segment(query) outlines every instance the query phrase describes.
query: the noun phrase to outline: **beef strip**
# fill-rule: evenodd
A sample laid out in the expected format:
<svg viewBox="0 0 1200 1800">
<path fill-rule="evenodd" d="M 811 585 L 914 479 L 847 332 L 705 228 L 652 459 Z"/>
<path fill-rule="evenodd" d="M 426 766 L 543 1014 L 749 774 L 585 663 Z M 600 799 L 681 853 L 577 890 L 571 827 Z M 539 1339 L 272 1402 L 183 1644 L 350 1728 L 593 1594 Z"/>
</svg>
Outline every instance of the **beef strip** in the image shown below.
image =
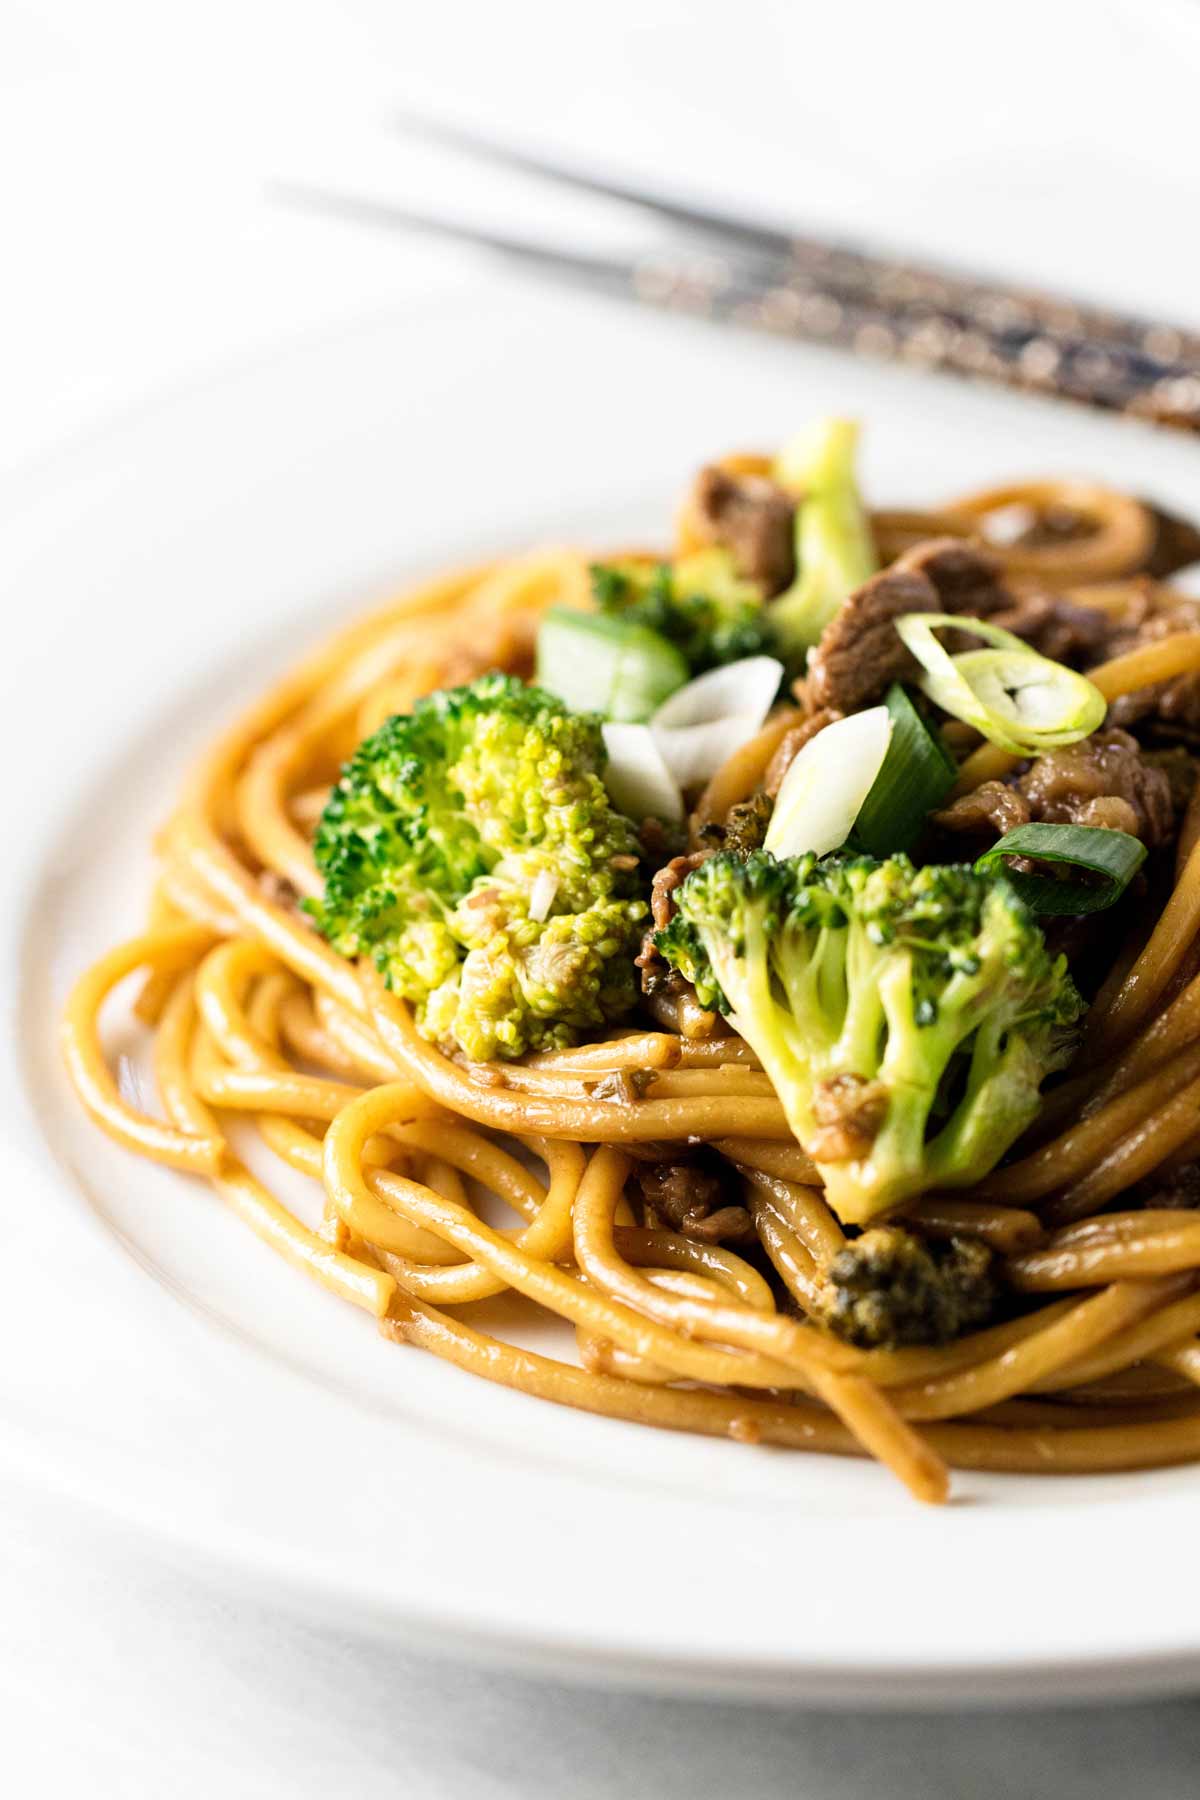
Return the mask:
<svg viewBox="0 0 1200 1800">
<path fill-rule="evenodd" d="M 1152 603 L 1153 588 L 1141 595 L 1141 604 L 1125 616 L 1111 634 L 1107 650 L 1109 656 L 1118 656 L 1147 644 L 1159 641 L 1182 632 L 1200 630 L 1200 599 L 1172 595 L 1169 590 L 1160 590 L 1165 603 L 1155 608 Z"/>
<path fill-rule="evenodd" d="M 677 856 L 658 869 L 651 882 L 651 914 L 656 929 L 664 928 L 670 921 L 674 911 L 672 895 L 692 871 L 705 861 L 713 853 L 708 849 Z"/>
<path fill-rule="evenodd" d="M 1076 744 L 1057 749 L 1036 758 L 1011 782 L 989 782 L 934 815 L 935 824 L 953 832 L 977 833 L 986 828 L 1000 835 L 1030 821 L 1086 825 L 1124 830 L 1154 850 L 1173 835 L 1177 810 L 1168 773 L 1145 758 L 1134 738 L 1120 729 L 1105 729 Z"/>
<path fill-rule="evenodd" d="M 1030 821 L 1029 803 L 1015 788 L 1000 780 L 989 780 L 962 796 L 933 815 L 935 823 L 946 830 L 967 835 L 985 834 L 1002 836 Z"/>
<path fill-rule="evenodd" d="M 1145 761 L 1135 739 L 1120 729 L 1105 729 L 1076 744 L 1057 749 L 1034 760 L 1016 784 L 1030 805 L 1031 817 L 1047 822 L 1110 826 L 1138 836 L 1151 849 L 1168 840 L 1175 824 L 1170 783 L 1165 773 Z"/>
<path fill-rule="evenodd" d="M 1109 707 L 1109 722 L 1125 727 L 1137 725 L 1160 731 L 1164 736 L 1192 741 L 1200 740 L 1200 674 L 1186 673 L 1118 697 Z M 1175 603 L 1148 613 L 1141 621 L 1112 635 L 1107 655 L 1117 656 L 1180 633 L 1200 630 L 1200 600 L 1181 598 Z"/>
<path fill-rule="evenodd" d="M 1107 655 L 1112 623 L 1101 609 L 1077 605 L 1053 593 L 1016 594 L 1006 587 L 1000 563 L 986 550 L 958 539 L 944 538 L 917 545 L 892 566 L 925 574 L 937 591 L 942 610 L 983 618 L 1021 638 L 1046 657 L 1084 667 Z"/>
<path fill-rule="evenodd" d="M 1107 658 L 1112 634 L 1111 620 L 1100 608 L 1077 605 L 1059 596 L 1050 594 L 1030 594 L 1019 597 L 991 616 L 991 623 L 1018 636 L 1042 655 L 1075 668 L 1085 668 Z"/>
<path fill-rule="evenodd" d="M 919 673 L 918 665 L 894 629 L 896 618 L 911 612 L 939 612 L 945 609 L 933 584 L 922 572 L 902 570 L 896 565 L 876 575 L 848 597 L 826 627 L 809 658 L 807 676 L 801 687 L 804 706 L 810 715 L 826 709 L 836 713 L 852 713 L 878 701 L 893 681 L 911 679 Z"/>
<path fill-rule="evenodd" d="M 1185 674 L 1162 683 L 1121 696 L 1111 705 L 1108 717 L 1124 727 L 1138 726 L 1147 728 L 1164 738 L 1194 744 L 1200 743 L 1200 675 Z"/>
<path fill-rule="evenodd" d="M 1013 597 L 1001 583 L 998 564 L 986 551 L 956 538 L 936 538 L 917 545 L 849 596 L 825 629 L 810 657 L 801 696 L 809 713 L 825 708 L 847 714 L 878 701 L 893 681 L 913 680 L 920 670 L 894 629 L 895 619 L 908 612 L 944 612 L 986 617 L 1013 606 Z"/>
<path fill-rule="evenodd" d="M 780 593 L 792 581 L 795 571 L 794 532 L 795 499 L 764 475 L 735 474 L 716 464 L 701 469 L 692 491 L 688 515 L 703 541 L 728 548 L 740 575 L 761 584 L 767 597 Z"/>
<path fill-rule="evenodd" d="M 755 1237 L 747 1208 L 730 1202 L 721 1177 L 700 1164 L 675 1162 L 642 1165 L 636 1173 L 645 1204 L 673 1229 L 700 1241 L 714 1243 L 733 1241 L 749 1242 Z"/>
<path fill-rule="evenodd" d="M 921 575 L 931 583 L 937 596 L 938 610 L 986 618 L 1013 605 L 1012 595 L 1003 583 L 1001 566 L 997 559 L 979 545 L 953 537 L 941 537 L 919 543 L 899 557 L 891 566 L 891 570 Z"/>
<path fill-rule="evenodd" d="M 663 997 L 690 995 L 694 998 L 694 987 L 669 966 L 655 944 L 655 932 L 668 926 L 674 913 L 673 895 L 692 871 L 715 852 L 711 847 L 674 857 L 656 871 L 651 884 L 651 924 L 645 933 L 633 965 L 640 970 L 642 993 L 649 996 L 657 993 Z"/>
</svg>

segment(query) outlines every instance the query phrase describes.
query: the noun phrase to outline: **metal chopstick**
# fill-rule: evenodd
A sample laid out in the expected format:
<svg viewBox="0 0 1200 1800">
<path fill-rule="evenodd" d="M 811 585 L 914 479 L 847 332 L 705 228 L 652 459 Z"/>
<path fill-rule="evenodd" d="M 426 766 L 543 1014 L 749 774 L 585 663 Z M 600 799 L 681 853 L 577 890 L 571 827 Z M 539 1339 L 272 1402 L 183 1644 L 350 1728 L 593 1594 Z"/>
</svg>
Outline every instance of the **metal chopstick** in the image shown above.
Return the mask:
<svg viewBox="0 0 1200 1800">
<path fill-rule="evenodd" d="M 1141 417 L 1178 429 L 1200 432 L 1200 363 L 1170 360 L 1130 343 L 1046 332 L 1018 311 L 988 321 L 923 306 L 900 307 L 884 292 L 873 295 L 838 290 L 752 253 L 668 251 L 653 255 L 588 254 L 350 194 L 299 184 L 278 184 L 272 192 L 286 204 L 377 227 L 424 231 L 480 247 L 527 268 L 600 292 L 811 342 L 828 345 Z"/>
<path fill-rule="evenodd" d="M 627 204 L 742 251 L 785 266 L 792 281 L 807 281 L 836 296 L 895 312 L 953 315 L 962 325 L 991 330 L 1003 327 L 1035 327 L 1042 336 L 1140 351 L 1160 362 L 1200 366 L 1200 333 L 1037 291 L 1002 284 L 977 275 L 925 264 L 845 243 L 836 243 L 742 218 L 724 208 L 677 198 L 660 190 L 596 174 L 453 122 L 403 110 L 394 115 L 398 128 L 408 134 L 463 151 L 479 159 L 531 174 L 542 180 Z"/>
</svg>

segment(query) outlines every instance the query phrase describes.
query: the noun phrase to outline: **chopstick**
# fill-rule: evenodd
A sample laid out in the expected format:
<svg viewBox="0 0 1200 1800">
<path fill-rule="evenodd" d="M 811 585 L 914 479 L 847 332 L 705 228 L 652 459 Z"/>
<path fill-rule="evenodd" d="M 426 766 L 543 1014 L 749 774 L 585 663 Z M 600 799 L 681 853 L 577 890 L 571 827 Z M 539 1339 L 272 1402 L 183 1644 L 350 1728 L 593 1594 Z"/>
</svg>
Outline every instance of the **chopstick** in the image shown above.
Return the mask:
<svg viewBox="0 0 1200 1800">
<path fill-rule="evenodd" d="M 278 184 L 273 192 L 287 204 L 377 227 L 424 231 L 476 246 L 542 275 L 576 283 L 585 289 L 750 328 L 1140 417 L 1177 429 L 1200 432 L 1200 333 L 775 229 L 737 216 L 564 165 L 444 122 L 403 118 L 404 128 L 546 181 L 638 207 L 682 229 L 691 242 L 649 255 L 595 254 L 347 193 L 299 184 Z"/>
<path fill-rule="evenodd" d="M 894 311 L 932 310 L 993 328 L 1028 324 L 1051 338 L 1121 345 L 1164 363 L 1200 365 L 1200 334 L 1041 292 L 1000 285 L 976 275 L 897 258 L 844 243 L 834 243 L 746 219 L 719 207 L 688 201 L 645 185 L 627 183 L 552 159 L 447 120 L 402 110 L 394 115 L 399 130 L 558 185 L 630 205 L 785 267 L 794 279 L 806 277 L 841 297 Z"/>
</svg>

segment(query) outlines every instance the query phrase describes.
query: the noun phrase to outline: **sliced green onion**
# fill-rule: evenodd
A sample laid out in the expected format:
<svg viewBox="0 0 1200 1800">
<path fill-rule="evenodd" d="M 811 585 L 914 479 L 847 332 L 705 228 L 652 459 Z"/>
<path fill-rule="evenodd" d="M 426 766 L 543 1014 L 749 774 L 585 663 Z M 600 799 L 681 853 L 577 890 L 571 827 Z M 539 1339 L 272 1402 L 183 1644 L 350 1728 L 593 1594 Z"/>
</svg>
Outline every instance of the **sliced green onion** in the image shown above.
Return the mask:
<svg viewBox="0 0 1200 1800">
<path fill-rule="evenodd" d="M 675 779 L 686 789 L 708 780 L 729 757 L 760 730 L 782 683 L 784 666 L 769 656 L 754 656 L 716 667 L 694 678 L 667 699 L 650 721 L 658 746 Z"/>
<path fill-rule="evenodd" d="M 901 685 L 893 684 L 885 699 L 893 726 L 885 760 L 855 822 L 854 836 L 870 854 L 879 857 L 910 849 L 922 830 L 928 814 L 942 803 L 956 779 L 957 765 L 938 734 L 926 724 Z"/>
<path fill-rule="evenodd" d="M 663 758 L 650 727 L 641 723 L 607 722 L 601 727 L 608 760 L 603 777 L 609 796 L 617 810 L 639 824 L 646 818 L 656 818 L 671 824 L 681 824 L 684 817 L 683 795 Z"/>
<path fill-rule="evenodd" d="M 811 852 L 820 856 L 840 848 L 847 840 L 866 797 L 870 793 L 885 762 L 892 733 L 892 721 L 887 706 L 880 705 L 828 724 L 803 745 L 787 770 L 779 790 L 763 847 L 779 859 Z"/>
<path fill-rule="evenodd" d="M 911 613 L 896 619 L 896 631 L 925 671 L 920 684 L 926 695 L 945 711 L 975 728 L 992 743 L 1016 756 L 1033 756 L 1046 749 L 1073 743 L 1090 734 L 1103 722 L 1107 704 L 1099 690 L 1084 676 L 1036 652 L 1016 636 L 984 621 L 962 615 Z M 993 648 L 950 655 L 934 634 L 941 628 L 959 628 L 982 639 Z"/>
<path fill-rule="evenodd" d="M 976 861 L 977 872 L 1001 872 L 1032 909 L 1043 914 L 1078 915 L 1106 909 L 1118 899 L 1147 856 L 1146 848 L 1138 838 L 1119 830 L 1097 827 L 1032 823 L 1013 829 Z M 1050 876 L 1011 869 L 1007 861 L 1014 856 L 1080 870 L 1095 879 Z"/>
<path fill-rule="evenodd" d="M 777 484 L 796 496 L 795 538 L 797 576 L 790 588 L 770 603 L 769 616 L 776 638 L 787 656 L 793 658 L 817 643 L 824 629 L 847 597 L 877 571 L 878 564 L 870 523 L 858 490 L 855 468 L 858 428 L 854 421 L 837 418 L 820 419 L 779 451 L 771 472 Z"/>
<path fill-rule="evenodd" d="M 651 717 L 663 700 L 689 680 L 690 669 L 682 653 L 661 635 L 638 622 L 556 606 L 546 613 L 538 630 L 537 681 L 574 711 L 599 713 L 604 718 L 622 722 L 643 722 Z"/>
</svg>

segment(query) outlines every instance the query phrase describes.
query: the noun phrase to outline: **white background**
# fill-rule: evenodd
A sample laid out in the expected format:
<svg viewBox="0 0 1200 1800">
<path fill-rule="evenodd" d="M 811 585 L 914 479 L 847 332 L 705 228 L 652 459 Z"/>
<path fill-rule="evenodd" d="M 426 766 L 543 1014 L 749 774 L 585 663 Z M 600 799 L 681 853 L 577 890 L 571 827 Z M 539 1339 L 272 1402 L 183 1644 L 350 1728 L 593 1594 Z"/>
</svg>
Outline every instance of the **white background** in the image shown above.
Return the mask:
<svg viewBox="0 0 1200 1800">
<path fill-rule="evenodd" d="M 832 229 L 838 226 L 1200 323 L 1194 129 L 1200 26 L 1188 3 L 841 6 L 758 1 L 410 6 L 384 0 L 299 1 L 0 0 L 0 514 L 112 419 L 162 402 L 217 368 L 426 298 L 476 292 L 496 276 L 468 255 L 287 216 L 265 198 L 272 177 L 303 176 L 615 243 L 647 231 L 615 212 L 585 225 L 570 206 L 411 145 L 387 126 L 397 100 L 468 117 L 596 162 Z M 860 1796 L 1048 1795 L 1106 1800 L 1143 1786 L 1163 1800 L 1195 1793 L 1200 1711 L 1191 1703 L 1012 1718 L 848 1719 L 576 1693 L 426 1661 L 418 1643 L 386 1648 L 321 1631 L 233 1595 L 211 1571 L 180 1569 L 69 1508 L 0 1477 L 0 1745 L 9 1791 L 38 1800 L 75 1786 L 95 1796 L 313 1796 L 365 1790 L 483 1800 L 501 1796 Z"/>
</svg>

